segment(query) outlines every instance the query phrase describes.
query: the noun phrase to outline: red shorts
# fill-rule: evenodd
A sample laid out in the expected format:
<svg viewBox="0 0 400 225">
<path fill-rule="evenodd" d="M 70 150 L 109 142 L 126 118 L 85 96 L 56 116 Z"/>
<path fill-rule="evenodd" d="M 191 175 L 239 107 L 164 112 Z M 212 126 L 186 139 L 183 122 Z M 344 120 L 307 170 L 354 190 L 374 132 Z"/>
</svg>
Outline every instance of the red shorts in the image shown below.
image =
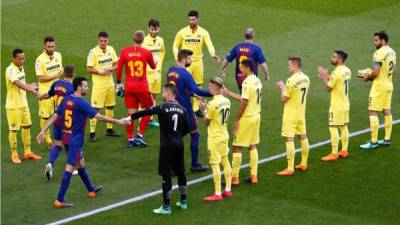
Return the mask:
<svg viewBox="0 0 400 225">
<path fill-rule="evenodd" d="M 145 109 L 153 106 L 153 101 L 152 96 L 150 92 L 126 92 L 125 95 L 125 107 L 129 109 L 138 109 L 140 105 L 140 107 Z"/>
</svg>

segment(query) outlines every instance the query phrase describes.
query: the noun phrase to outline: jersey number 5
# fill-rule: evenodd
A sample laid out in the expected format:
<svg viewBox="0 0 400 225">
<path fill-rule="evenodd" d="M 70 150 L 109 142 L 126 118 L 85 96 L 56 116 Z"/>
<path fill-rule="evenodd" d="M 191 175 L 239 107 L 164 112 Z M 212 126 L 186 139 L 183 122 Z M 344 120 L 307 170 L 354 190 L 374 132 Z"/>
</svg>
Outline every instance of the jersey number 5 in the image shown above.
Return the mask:
<svg viewBox="0 0 400 225">
<path fill-rule="evenodd" d="M 64 123 L 66 128 L 71 128 L 72 124 L 72 111 L 70 110 L 65 110 L 65 113 L 64 118 L 65 116 Z"/>
</svg>

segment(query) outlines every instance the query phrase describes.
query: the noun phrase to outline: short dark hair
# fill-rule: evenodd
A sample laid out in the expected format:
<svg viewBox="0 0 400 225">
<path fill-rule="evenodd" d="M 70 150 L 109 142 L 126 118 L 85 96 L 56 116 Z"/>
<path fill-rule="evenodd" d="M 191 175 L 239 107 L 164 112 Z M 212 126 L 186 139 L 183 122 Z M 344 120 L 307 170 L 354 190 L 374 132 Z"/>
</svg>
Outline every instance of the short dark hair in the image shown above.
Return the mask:
<svg viewBox="0 0 400 225">
<path fill-rule="evenodd" d="M 64 67 L 64 76 L 70 78 L 72 78 L 74 76 L 75 70 L 74 66 L 72 65 L 68 65 Z"/>
<path fill-rule="evenodd" d="M 17 48 L 13 50 L 12 55 L 14 59 L 18 54 L 24 53 L 24 51 L 22 49 L 18 48 Z"/>
<path fill-rule="evenodd" d="M 343 62 L 347 59 L 348 55 L 345 51 L 341 50 L 335 50 L 334 52 L 341 57 Z"/>
<path fill-rule="evenodd" d="M 175 96 L 176 96 L 177 90 L 176 91 L 176 86 L 172 83 L 166 83 L 163 87 L 168 90 Z"/>
<path fill-rule="evenodd" d="M 78 87 L 82 86 L 83 82 L 86 81 L 87 83 L 87 79 L 84 77 L 76 77 L 76 79 L 75 77 L 73 81 L 73 85 L 75 92 L 78 88 Z"/>
<path fill-rule="evenodd" d="M 287 58 L 289 59 L 288 60 L 295 64 L 300 68 L 302 68 L 302 61 L 300 57 L 296 56 L 291 56 Z"/>
<path fill-rule="evenodd" d="M 160 21 L 156 19 L 150 19 L 148 23 L 148 26 L 151 27 L 151 26 L 156 27 L 160 27 Z"/>
<path fill-rule="evenodd" d="M 253 60 L 249 59 L 246 59 L 242 61 L 241 64 L 243 66 L 250 69 L 252 73 L 253 71 L 254 73 L 255 67 L 255 62 L 254 64 Z"/>
<path fill-rule="evenodd" d="M 99 31 L 98 38 L 102 37 L 107 38 L 108 38 L 108 33 L 105 31 L 101 31 L 100 33 Z"/>
<path fill-rule="evenodd" d="M 178 57 L 177 55 L 178 61 L 180 61 L 185 58 L 187 58 L 189 56 L 193 55 L 193 52 L 191 50 L 185 49 L 181 49 L 178 53 Z"/>
<path fill-rule="evenodd" d="M 55 40 L 55 38 L 51 36 L 46 36 L 44 39 L 44 44 L 46 44 L 48 42 L 54 42 Z"/>
<path fill-rule="evenodd" d="M 389 37 L 387 33 L 385 32 L 387 31 L 378 31 L 380 32 L 376 32 L 375 31 L 374 36 L 378 36 L 380 40 L 385 40 L 385 42 L 388 42 L 389 41 Z"/>
<path fill-rule="evenodd" d="M 190 12 L 189 10 L 188 17 L 195 16 L 197 18 L 199 18 L 199 12 L 195 10 L 191 10 Z"/>
</svg>

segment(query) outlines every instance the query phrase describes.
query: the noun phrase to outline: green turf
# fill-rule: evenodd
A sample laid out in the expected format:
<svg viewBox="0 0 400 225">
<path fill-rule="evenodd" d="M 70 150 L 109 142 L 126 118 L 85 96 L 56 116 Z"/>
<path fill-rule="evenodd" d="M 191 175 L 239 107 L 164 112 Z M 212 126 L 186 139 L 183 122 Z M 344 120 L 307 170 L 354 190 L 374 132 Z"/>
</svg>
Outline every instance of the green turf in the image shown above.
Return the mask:
<svg viewBox="0 0 400 225">
<path fill-rule="evenodd" d="M 42 41 L 45 35 L 55 35 L 57 42 L 57 48 L 63 55 L 63 64 L 75 64 L 79 75 L 90 77 L 85 71 L 85 62 L 88 51 L 96 45 L 97 33 L 101 30 L 109 31 L 111 43 L 117 51 L 122 47 L 131 44 L 131 33 L 138 28 L 146 29 L 147 20 L 153 16 L 161 20 L 161 35 L 165 40 L 167 51 L 163 71 L 173 64 L 172 44 L 175 33 L 182 27 L 187 25 L 186 12 L 194 8 L 200 11 L 201 25 L 209 31 L 218 54 L 225 56 L 232 46 L 241 40 L 243 30 L 247 25 L 256 28 L 256 42 L 263 47 L 268 60 L 271 76 L 274 81 L 287 78 L 287 55 L 300 55 L 304 61 L 304 71 L 311 77 L 311 87 L 307 109 L 307 126 L 310 143 L 328 139 L 327 116 L 329 97 L 316 76 L 317 67 L 321 65 L 330 67 L 329 60 L 332 50 L 341 48 L 349 52 L 348 65 L 355 75 L 356 70 L 370 66 L 373 51 L 372 38 L 373 32 L 384 29 L 389 32 L 391 45 L 395 50 L 399 49 L 400 29 L 395 17 L 400 10 L 399 1 L 323 1 L 244 1 L 93 1 L 21 1 L 2 1 L 1 18 L 1 75 L 9 64 L 12 49 L 19 47 L 25 49 L 27 61 L 25 67 L 28 82 L 36 81 L 34 73 L 34 59 L 42 52 Z M 50 183 L 46 183 L 43 175 L 44 161 L 38 162 L 26 161 L 20 166 L 11 165 L 9 158 L 8 130 L 3 106 L 1 115 L 1 201 L 2 224 L 39 224 L 53 221 L 159 189 L 159 178 L 156 174 L 158 150 L 158 130 L 153 128 L 147 130 L 146 139 L 151 145 L 145 150 L 127 150 L 125 138 L 105 138 L 104 124 L 98 123 L 98 142 L 85 145 L 85 157 L 92 182 L 105 185 L 104 193 L 98 199 L 88 200 L 85 196 L 83 186 L 78 178 L 74 177 L 66 198 L 74 202 L 76 207 L 66 210 L 53 210 L 52 203 L 56 196 L 65 161 L 64 154 L 56 164 L 55 179 Z M 381 157 L 396 162 L 396 155 L 385 156 L 377 153 L 375 157 L 364 159 L 360 153 L 348 167 L 341 167 L 342 163 L 335 165 L 338 171 L 358 171 L 357 176 L 340 180 L 349 192 L 362 194 L 339 194 L 332 192 L 332 201 L 318 204 L 333 178 L 327 177 L 324 168 L 309 172 L 315 176 L 296 176 L 293 180 L 301 179 L 295 185 L 287 181 L 273 178 L 272 173 L 284 164 L 282 160 L 273 169 L 260 171 L 266 182 L 271 188 L 269 192 L 260 191 L 251 203 L 246 201 L 254 190 L 245 188 L 235 201 L 240 202 L 225 207 L 222 211 L 233 207 L 239 223 L 261 224 L 270 220 L 277 224 L 291 221 L 299 223 L 317 222 L 326 217 L 339 224 L 393 223 L 400 220 L 393 210 L 397 208 L 391 201 L 400 198 L 391 190 L 399 185 L 384 182 L 384 180 L 397 182 L 387 170 L 378 170 L 371 174 L 370 168 L 379 165 L 395 172 L 396 167 L 382 164 Z M 276 88 L 271 84 L 265 84 L 263 93 L 262 136 L 259 146 L 260 159 L 284 151 L 284 146 L 281 142 L 280 131 L 282 108 Z M 354 77 L 350 87 L 351 109 L 351 119 L 350 132 L 368 127 L 367 102 L 370 85 L 363 82 Z M 157 197 L 127 208 L 143 206 L 145 211 L 115 210 L 121 218 L 112 216 L 113 222 L 119 218 L 125 224 L 145 213 L 160 202 Z M 203 207 L 193 201 L 191 219 L 197 225 L 197 220 L 210 218 L 212 213 L 218 212 L 219 206 Z M 29 101 L 33 123 L 32 128 L 32 138 L 38 133 L 39 119 L 37 115 L 37 100 L 29 94 Z M 220 65 L 212 61 L 205 48 L 204 56 L 206 78 L 218 73 Z M 205 126 L 200 122 L 202 136 L 200 159 L 205 164 L 207 159 Z M 209 181 L 204 189 L 198 185 L 191 187 L 192 198 L 197 199 L 211 188 Z M 396 88 L 393 97 L 393 118 L 400 118 L 399 92 Z M 46 158 L 49 153 L 45 146 L 32 143 L 33 150 Z M 233 75 L 234 65 L 229 65 L 227 86 L 235 90 Z M 115 116 L 120 117 L 125 116 L 122 100 L 118 98 Z M 6 89 L 3 76 L 1 85 L 2 105 L 4 106 Z M 190 218 L 183 215 L 172 218 L 183 222 Z M 379 194 L 372 192 L 371 184 L 378 184 Z M 367 137 L 354 139 L 354 145 L 364 142 Z M 235 115 L 238 105 L 235 101 L 231 115 Z M 153 223 L 159 218 L 150 216 L 148 223 Z M 188 174 L 190 179 L 206 174 Z M 348 196 L 352 201 L 343 203 L 343 196 Z M 376 215 L 386 210 L 387 214 L 385 218 Z M 186 159 L 189 166 L 190 154 L 187 150 Z M 399 80 L 395 75 L 394 82 L 397 88 Z M 307 200 L 301 199 L 306 191 L 308 195 Z M 109 221 L 104 215 L 100 221 Z M 118 127 L 117 131 L 123 134 L 123 129 Z M 399 139 L 398 131 L 393 137 Z M 248 161 L 245 153 L 243 163 Z M 351 210 L 352 204 L 359 206 Z M 21 142 L 19 150 L 22 154 Z M 345 214 L 350 210 L 353 214 Z M 199 192 L 194 191 L 199 186 Z"/>
</svg>

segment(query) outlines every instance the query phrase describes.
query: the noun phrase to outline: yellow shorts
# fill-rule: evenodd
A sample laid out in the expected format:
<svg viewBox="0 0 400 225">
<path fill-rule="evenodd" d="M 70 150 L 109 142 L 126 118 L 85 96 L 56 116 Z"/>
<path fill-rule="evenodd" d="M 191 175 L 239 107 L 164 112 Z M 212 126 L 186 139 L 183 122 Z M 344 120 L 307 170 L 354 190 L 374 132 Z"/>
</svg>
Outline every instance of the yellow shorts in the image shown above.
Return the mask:
<svg viewBox="0 0 400 225">
<path fill-rule="evenodd" d="M 147 72 L 147 79 L 149 87 L 149 91 L 154 94 L 162 93 L 161 92 L 161 71 L 153 70 Z"/>
<path fill-rule="evenodd" d="M 329 125 L 332 126 L 342 126 L 348 123 L 349 123 L 349 112 L 347 109 L 346 111 L 342 110 L 342 111 L 337 110 L 333 110 L 329 112 Z"/>
<path fill-rule="evenodd" d="M 368 109 L 372 111 L 382 111 L 385 109 L 390 109 L 391 107 L 392 91 L 378 91 L 374 89 L 371 89 L 369 97 L 369 105 Z"/>
<path fill-rule="evenodd" d="M 191 67 L 190 65 L 187 69 L 192 75 L 196 84 L 201 85 L 203 84 L 204 75 L 203 66 L 203 62 L 201 61 L 199 62 L 192 62 Z"/>
<path fill-rule="evenodd" d="M 54 97 L 50 97 L 49 99 L 44 99 L 39 101 L 39 116 L 43 118 L 50 118 L 54 113 L 55 108 L 54 106 L 55 102 Z"/>
<path fill-rule="evenodd" d="M 91 98 L 91 105 L 95 108 L 101 108 L 105 107 L 114 106 L 115 104 L 115 89 L 114 84 L 113 86 L 107 87 L 99 87 L 93 86 Z"/>
<path fill-rule="evenodd" d="M 213 143 L 208 142 L 209 161 L 210 164 L 220 164 L 223 157 L 227 157 L 229 152 L 228 141 L 224 141 L 226 142 L 221 142 Z"/>
<path fill-rule="evenodd" d="M 285 120 L 284 118 L 282 125 L 282 131 L 281 136 L 284 137 L 293 137 L 296 135 L 306 134 L 306 125 L 305 120 L 294 120 L 296 121 L 290 120 Z"/>
<path fill-rule="evenodd" d="M 6 109 L 7 118 L 9 127 L 9 130 L 19 130 L 21 126 L 29 126 L 33 123 L 31 123 L 30 111 L 28 107 L 22 107 L 24 108 L 14 109 Z"/>
<path fill-rule="evenodd" d="M 237 132 L 238 133 L 234 135 L 233 140 L 233 145 L 236 146 L 245 147 L 249 147 L 250 145 L 254 145 L 259 143 L 260 118 L 260 115 L 254 115 L 256 116 L 246 117 L 242 117 L 239 121 L 239 127 Z"/>
</svg>

